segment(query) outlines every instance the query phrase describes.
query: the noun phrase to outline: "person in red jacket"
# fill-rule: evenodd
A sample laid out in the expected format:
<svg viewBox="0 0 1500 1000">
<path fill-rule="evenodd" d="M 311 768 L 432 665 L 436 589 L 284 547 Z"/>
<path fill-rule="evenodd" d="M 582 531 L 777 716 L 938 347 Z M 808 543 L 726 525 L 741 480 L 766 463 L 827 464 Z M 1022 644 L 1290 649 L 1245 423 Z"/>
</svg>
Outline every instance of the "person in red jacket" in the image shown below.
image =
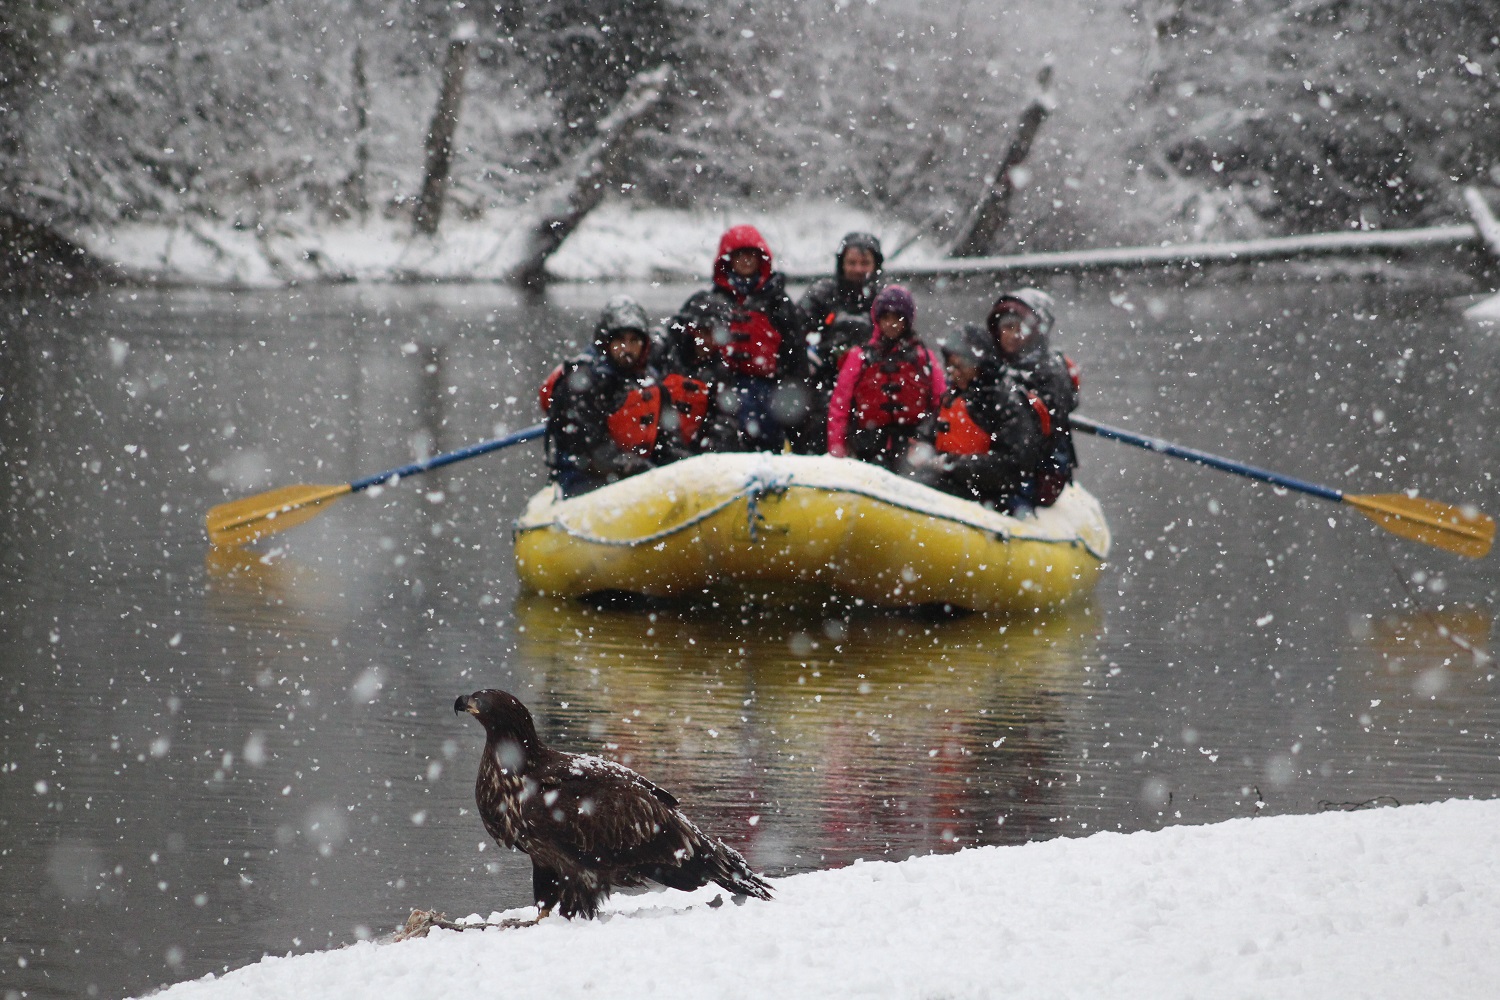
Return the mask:
<svg viewBox="0 0 1500 1000">
<path fill-rule="evenodd" d="M 904 464 L 909 446 L 935 417 L 946 388 L 943 368 L 915 335 L 915 301 L 904 286 L 890 285 L 877 294 L 870 312 L 875 329 L 867 344 L 845 352 L 829 404 L 828 431 L 829 454 L 842 457 L 848 456 L 896 470 Z"/>
<path fill-rule="evenodd" d="M 686 336 L 708 334 L 723 360 L 725 388 L 721 399 L 739 429 L 743 447 L 753 451 L 782 451 L 790 432 L 804 421 L 808 409 L 806 317 L 785 291 L 785 276 L 773 270 L 773 255 L 761 234 L 751 225 L 737 225 L 723 233 L 713 267 L 713 287 L 693 294 L 677 314 Z"/>
</svg>

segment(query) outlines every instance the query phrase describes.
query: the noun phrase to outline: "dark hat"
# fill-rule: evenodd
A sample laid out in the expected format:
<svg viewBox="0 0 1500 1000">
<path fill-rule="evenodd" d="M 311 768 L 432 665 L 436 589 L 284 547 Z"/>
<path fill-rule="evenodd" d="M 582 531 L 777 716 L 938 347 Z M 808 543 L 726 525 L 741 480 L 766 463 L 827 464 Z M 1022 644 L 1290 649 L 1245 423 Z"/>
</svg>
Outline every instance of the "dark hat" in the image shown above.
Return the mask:
<svg viewBox="0 0 1500 1000">
<path fill-rule="evenodd" d="M 959 328 L 950 332 L 939 345 L 939 350 L 945 358 L 951 355 L 968 364 L 978 366 L 994 360 L 995 352 L 993 340 L 982 326 L 975 323 L 965 323 Z"/>
<path fill-rule="evenodd" d="M 632 298 L 626 295 L 618 295 L 610 299 L 600 312 L 594 333 L 594 340 L 597 347 L 604 347 L 616 334 L 626 331 L 636 331 L 649 340 L 650 321 L 644 309 Z"/>
<path fill-rule="evenodd" d="M 875 298 L 870 311 L 871 320 L 877 324 L 880 316 L 886 314 L 895 314 L 904 318 L 909 330 L 914 327 L 915 303 L 911 293 L 902 285 L 890 285 L 880 291 Z"/>
</svg>

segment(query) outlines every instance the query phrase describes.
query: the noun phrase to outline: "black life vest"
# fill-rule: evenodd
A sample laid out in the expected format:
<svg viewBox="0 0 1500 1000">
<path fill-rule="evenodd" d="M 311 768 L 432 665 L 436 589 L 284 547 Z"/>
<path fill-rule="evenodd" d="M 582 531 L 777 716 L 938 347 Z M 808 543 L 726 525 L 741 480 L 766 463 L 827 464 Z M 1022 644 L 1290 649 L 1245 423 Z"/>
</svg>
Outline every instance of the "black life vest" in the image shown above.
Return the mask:
<svg viewBox="0 0 1500 1000">
<path fill-rule="evenodd" d="M 936 409 L 931 394 L 931 357 L 923 346 L 909 339 L 905 343 L 890 351 L 876 356 L 869 345 L 860 348 L 862 366 L 854 387 L 850 413 L 850 428 L 858 430 L 869 430 L 894 425 L 913 427 Z"/>
</svg>

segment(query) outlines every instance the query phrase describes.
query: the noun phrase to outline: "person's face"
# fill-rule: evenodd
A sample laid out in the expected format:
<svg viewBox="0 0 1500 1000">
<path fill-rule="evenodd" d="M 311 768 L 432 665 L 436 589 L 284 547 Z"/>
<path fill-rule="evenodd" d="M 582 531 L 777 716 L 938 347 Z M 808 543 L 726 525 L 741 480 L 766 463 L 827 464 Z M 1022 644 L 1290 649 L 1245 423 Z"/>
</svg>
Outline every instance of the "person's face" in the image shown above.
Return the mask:
<svg viewBox="0 0 1500 1000">
<path fill-rule="evenodd" d="M 978 366 L 960 358 L 956 355 L 950 353 L 945 355 L 945 369 L 948 383 L 956 390 L 963 391 L 972 383 L 978 372 Z"/>
<path fill-rule="evenodd" d="M 870 279 L 875 269 L 875 258 L 873 253 L 867 249 L 856 247 L 849 247 L 844 252 L 842 260 L 842 276 L 845 281 L 851 284 L 862 284 Z"/>
<path fill-rule="evenodd" d="M 616 368 L 626 371 L 636 371 L 645 363 L 648 341 L 645 335 L 638 331 L 627 330 L 615 334 L 606 344 L 606 352 L 611 362 Z"/>
<path fill-rule="evenodd" d="M 702 363 L 711 358 L 716 348 L 711 328 L 696 325 L 688 328 L 688 340 L 693 362 Z"/>
<path fill-rule="evenodd" d="M 1005 312 L 999 317 L 996 327 L 996 335 L 1003 353 L 1010 357 L 1020 353 L 1028 339 L 1023 315 L 1013 312 Z"/>
<path fill-rule="evenodd" d="M 752 248 L 742 248 L 732 252 L 729 261 L 730 268 L 733 273 L 742 278 L 749 278 L 758 275 L 763 257 L 760 252 Z"/>
<path fill-rule="evenodd" d="M 875 323 L 882 337 L 887 340 L 893 340 L 902 336 L 907 330 L 907 322 L 904 316 L 894 313 L 887 312 L 879 315 Z"/>
</svg>

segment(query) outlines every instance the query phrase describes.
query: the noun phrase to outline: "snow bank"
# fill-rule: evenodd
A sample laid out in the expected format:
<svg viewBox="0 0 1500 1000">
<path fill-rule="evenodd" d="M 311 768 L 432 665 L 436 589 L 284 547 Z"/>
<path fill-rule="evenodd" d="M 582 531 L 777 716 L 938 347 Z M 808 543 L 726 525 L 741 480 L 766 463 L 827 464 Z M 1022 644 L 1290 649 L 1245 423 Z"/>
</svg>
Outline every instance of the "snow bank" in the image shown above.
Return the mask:
<svg viewBox="0 0 1500 1000">
<path fill-rule="evenodd" d="M 260 230 L 194 220 L 175 225 L 131 224 L 79 234 L 80 242 L 96 255 L 135 277 L 172 283 L 238 286 L 274 286 L 292 281 L 499 280 L 507 275 L 523 253 L 528 214 L 496 211 L 480 221 L 445 221 L 439 239 L 412 238 L 409 221 L 372 218 L 366 224 L 348 223 L 313 227 L 282 218 Z M 907 231 L 835 201 L 793 203 L 774 210 L 664 209 L 607 202 L 594 210 L 549 262 L 549 272 L 559 279 L 575 281 L 707 278 L 720 234 L 731 225 L 748 222 L 760 228 L 777 256 L 777 268 L 799 275 L 830 272 L 838 239 L 851 229 L 875 232 L 893 250 L 907 237 Z M 921 248 L 915 247 L 902 259 L 923 260 Z"/>
<path fill-rule="evenodd" d="M 1110 997 L 1114 998 L 1237 997 L 1491 996 L 1500 973 L 1500 802 L 1457 801 L 1374 811 L 1260 818 L 1126 835 L 1112 834 L 853 866 L 777 880 L 775 902 L 708 907 L 715 891 L 615 897 L 608 920 L 582 924 L 550 919 L 536 928 L 431 932 L 430 937 L 399 943 L 362 943 L 333 952 L 269 959 L 221 977 L 177 985 L 159 994 L 167 1000 L 431 998 L 530 997 Z"/>
</svg>

